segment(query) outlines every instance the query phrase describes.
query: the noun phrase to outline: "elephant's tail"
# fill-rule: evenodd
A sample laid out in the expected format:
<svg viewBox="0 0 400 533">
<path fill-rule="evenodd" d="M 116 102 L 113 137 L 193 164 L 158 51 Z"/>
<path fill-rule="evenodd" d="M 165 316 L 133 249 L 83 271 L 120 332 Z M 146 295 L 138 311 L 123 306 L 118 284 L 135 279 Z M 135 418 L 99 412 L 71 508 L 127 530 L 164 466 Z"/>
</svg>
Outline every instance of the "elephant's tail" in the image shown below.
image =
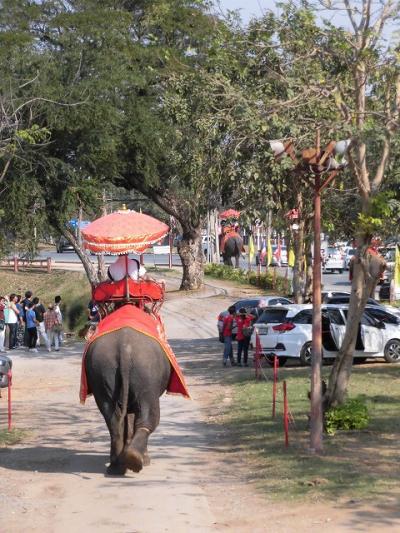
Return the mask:
<svg viewBox="0 0 400 533">
<path fill-rule="evenodd" d="M 122 419 L 127 415 L 129 395 L 129 391 L 130 375 L 131 365 L 128 363 L 129 359 L 123 353 L 120 360 L 120 367 L 119 365 L 121 383 L 120 392 L 119 404 L 120 404 Z"/>
</svg>

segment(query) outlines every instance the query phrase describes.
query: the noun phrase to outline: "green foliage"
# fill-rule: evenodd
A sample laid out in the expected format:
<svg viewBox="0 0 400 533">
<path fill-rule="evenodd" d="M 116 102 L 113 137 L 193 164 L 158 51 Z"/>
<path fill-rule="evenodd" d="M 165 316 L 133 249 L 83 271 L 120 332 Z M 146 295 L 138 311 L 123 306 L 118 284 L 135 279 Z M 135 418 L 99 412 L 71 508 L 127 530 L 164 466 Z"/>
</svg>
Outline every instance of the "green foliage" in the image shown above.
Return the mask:
<svg viewBox="0 0 400 533">
<path fill-rule="evenodd" d="M 343 404 L 328 410 L 325 415 L 326 430 L 328 434 L 333 435 L 339 430 L 365 429 L 368 425 L 370 420 L 367 407 L 363 398 L 354 398 L 348 400 Z"/>
<path fill-rule="evenodd" d="M 266 273 L 261 273 L 259 277 L 256 272 L 251 271 L 251 272 L 241 269 L 236 269 L 226 265 L 210 263 L 205 265 L 204 270 L 205 275 L 215 278 L 233 281 L 243 284 L 249 284 L 265 290 L 273 290 L 283 294 L 289 294 L 289 282 L 286 278 L 279 276 L 274 276 L 272 272 Z"/>
</svg>

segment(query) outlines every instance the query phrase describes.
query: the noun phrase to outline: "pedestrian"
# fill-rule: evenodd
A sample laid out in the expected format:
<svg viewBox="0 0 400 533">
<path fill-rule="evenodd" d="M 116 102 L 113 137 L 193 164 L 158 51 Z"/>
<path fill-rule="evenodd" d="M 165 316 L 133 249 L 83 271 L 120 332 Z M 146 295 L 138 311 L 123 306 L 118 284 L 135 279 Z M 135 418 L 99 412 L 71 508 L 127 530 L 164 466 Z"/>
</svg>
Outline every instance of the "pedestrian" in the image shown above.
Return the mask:
<svg viewBox="0 0 400 533">
<path fill-rule="evenodd" d="M 34 305 L 32 301 L 27 303 L 25 317 L 26 315 L 26 327 L 28 342 L 28 351 L 36 353 L 37 351 L 36 344 L 38 336 L 37 331 L 37 327 L 38 321 L 37 323 L 36 315 L 34 309 L 33 310 Z"/>
<path fill-rule="evenodd" d="M 25 326 L 23 308 L 21 302 L 21 295 L 17 295 L 17 297 L 16 306 L 19 312 L 17 329 L 16 336 L 16 346 L 19 347 L 24 345 L 25 330 Z"/>
<path fill-rule="evenodd" d="M 9 338 L 9 349 L 11 350 L 16 348 L 16 336 L 18 324 L 18 320 L 19 312 L 16 306 L 17 298 L 17 294 L 13 293 L 9 295 L 8 312 L 8 316 Z"/>
<path fill-rule="evenodd" d="M 247 313 L 245 308 L 240 308 L 238 316 L 236 318 L 237 330 L 237 334 L 236 338 L 238 342 L 237 362 L 238 366 L 242 366 L 241 359 L 242 353 L 243 351 L 243 358 L 244 366 L 248 367 L 248 353 L 250 341 L 252 320 L 255 319 L 253 315 Z"/>
<path fill-rule="evenodd" d="M 5 318 L 5 314 L 4 312 L 6 308 L 6 301 L 4 297 L 5 296 L 0 296 L 0 352 L 5 352 L 4 346 L 5 336 L 6 327 Z"/>
<path fill-rule="evenodd" d="M 58 324 L 56 328 L 55 327 L 56 338 L 58 335 L 58 345 L 61 346 L 63 342 L 63 326 L 62 328 L 63 321 L 63 317 L 61 309 L 61 303 L 62 299 L 60 295 L 56 295 L 55 298 L 54 309 L 57 315 L 58 320 Z M 57 347 L 56 350 L 57 352 Z"/>
<path fill-rule="evenodd" d="M 55 310 L 54 304 L 49 304 L 47 310 L 43 316 L 44 320 L 45 330 L 49 340 L 49 344 L 48 351 L 51 352 L 51 347 L 54 342 L 55 350 L 59 352 L 59 332 L 55 330 L 60 328 L 59 316 Z"/>
<path fill-rule="evenodd" d="M 235 366 L 235 362 L 233 357 L 232 336 L 232 332 L 235 320 L 236 310 L 235 306 L 233 305 L 228 308 L 228 315 L 225 316 L 223 320 L 222 334 L 224 339 L 223 365 L 226 368 L 227 364 L 228 357 L 230 360 L 231 366 Z"/>
<path fill-rule="evenodd" d="M 33 304 L 33 308 L 36 316 L 37 324 L 37 328 L 38 338 L 36 346 L 39 347 L 42 340 L 48 350 L 49 347 L 49 340 L 45 330 L 44 318 L 43 317 L 46 310 L 44 306 L 40 301 L 39 296 L 32 299 Z"/>
<path fill-rule="evenodd" d="M 26 312 L 28 308 L 28 305 L 31 301 L 32 295 L 32 291 L 27 291 L 25 292 L 25 296 L 24 298 L 20 303 L 22 307 L 22 317 L 24 324 L 25 328 L 24 333 L 24 345 L 27 346 L 29 342 L 29 338 L 27 330 L 26 317 Z"/>
<path fill-rule="evenodd" d="M 92 325 L 97 325 L 97 324 L 100 320 L 100 314 L 99 309 L 96 302 L 94 300 L 90 300 L 89 304 L 88 305 L 88 318 Z"/>
</svg>

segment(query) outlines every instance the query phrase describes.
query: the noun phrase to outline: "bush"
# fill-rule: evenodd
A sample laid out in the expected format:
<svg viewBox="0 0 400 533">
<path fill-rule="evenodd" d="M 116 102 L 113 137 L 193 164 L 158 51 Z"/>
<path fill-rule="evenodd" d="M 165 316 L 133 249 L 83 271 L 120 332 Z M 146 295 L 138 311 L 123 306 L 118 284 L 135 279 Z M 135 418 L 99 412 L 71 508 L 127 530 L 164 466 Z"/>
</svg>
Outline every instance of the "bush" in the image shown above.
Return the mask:
<svg viewBox="0 0 400 533">
<path fill-rule="evenodd" d="M 370 420 L 367 407 L 364 401 L 360 398 L 354 398 L 347 401 L 343 404 L 337 407 L 332 408 L 327 411 L 325 417 L 326 430 L 329 435 L 334 435 L 336 431 L 340 429 L 344 430 L 361 429 L 365 429 L 368 425 Z"/>
<path fill-rule="evenodd" d="M 244 284 L 249 284 L 265 290 L 274 290 L 280 293 L 285 294 L 289 293 L 290 287 L 290 281 L 287 279 L 280 276 L 274 276 L 272 272 L 258 274 L 254 271 L 248 271 L 241 269 L 236 269 L 225 265 L 210 263 L 205 265 L 204 271 L 205 275 L 219 279 L 223 279 L 233 281 Z"/>
</svg>

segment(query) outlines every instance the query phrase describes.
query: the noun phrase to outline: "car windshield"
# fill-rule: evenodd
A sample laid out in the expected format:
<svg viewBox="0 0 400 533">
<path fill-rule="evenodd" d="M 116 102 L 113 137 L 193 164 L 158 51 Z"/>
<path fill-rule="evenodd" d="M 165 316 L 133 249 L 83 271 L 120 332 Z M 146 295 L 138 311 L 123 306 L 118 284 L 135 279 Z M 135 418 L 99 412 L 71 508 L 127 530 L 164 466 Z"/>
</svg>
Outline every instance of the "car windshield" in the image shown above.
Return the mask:
<svg viewBox="0 0 400 533">
<path fill-rule="evenodd" d="M 278 308 L 274 309 L 265 309 L 260 317 L 257 321 L 257 323 L 281 323 L 284 321 L 288 311 L 287 309 Z"/>
</svg>

